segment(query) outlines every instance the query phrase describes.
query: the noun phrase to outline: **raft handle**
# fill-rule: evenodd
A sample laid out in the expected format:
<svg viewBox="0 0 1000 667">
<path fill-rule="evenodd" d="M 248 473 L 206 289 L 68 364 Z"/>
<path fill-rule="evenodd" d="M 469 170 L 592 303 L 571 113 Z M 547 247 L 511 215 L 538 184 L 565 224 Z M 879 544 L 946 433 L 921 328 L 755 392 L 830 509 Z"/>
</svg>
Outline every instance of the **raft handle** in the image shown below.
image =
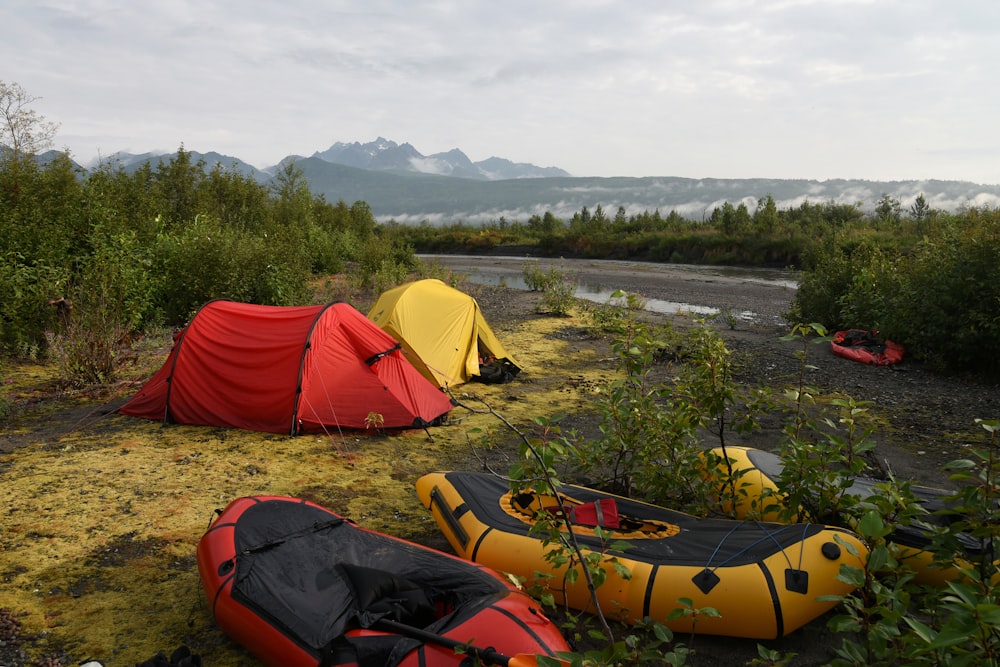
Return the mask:
<svg viewBox="0 0 1000 667">
<path fill-rule="evenodd" d="M 468 546 L 470 539 L 468 534 L 461 525 L 455 513 L 441 494 L 438 487 L 436 486 L 431 490 L 430 497 L 431 510 L 436 503 L 442 517 L 448 525 L 450 529 L 463 548 Z"/>
<path fill-rule="evenodd" d="M 227 576 L 235 568 L 235 564 L 233 559 L 229 559 L 222 562 L 218 568 L 217 574 L 221 577 Z"/>
<path fill-rule="evenodd" d="M 809 572 L 805 570 L 799 570 L 788 567 L 785 571 L 785 587 L 787 591 L 803 594 L 808 593 Z"/>
</svg>

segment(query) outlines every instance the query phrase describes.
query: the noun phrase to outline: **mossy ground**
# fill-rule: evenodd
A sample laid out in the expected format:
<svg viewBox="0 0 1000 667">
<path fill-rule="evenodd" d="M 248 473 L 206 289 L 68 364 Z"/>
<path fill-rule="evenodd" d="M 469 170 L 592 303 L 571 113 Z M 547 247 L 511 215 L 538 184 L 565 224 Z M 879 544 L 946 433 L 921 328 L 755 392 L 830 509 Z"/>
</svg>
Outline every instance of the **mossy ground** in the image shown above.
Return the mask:
<svg viewBox="0 0 1000 667">
<path fill-rule="evenodd" d="M 516 452 L 516 437 L 493 416 L 456 407 L 447 425 L 424 431 L 349 433 L 294 438 L 235 430 L 158 424 L 116 415 L 112 408 L 133 394 L 167 357 L 170 335 L 142 340 L 115 386 L 71 390 L 60 385 L 56 368 L 34 364 L 0 367 L 0 383 L 14 413 L 0 413 L 0 497 L 8 509 L 0 529 L 0 610 L 9 610 L 21 625 L 19 647 L 0 638 L 0 665 L 35 665 L 40 656 L 60 655 L 65 666 L 93 656 L 109 667 L 128 666 L 184 643 L 214 667 L 260 664 L 215 627 L 196 572 L 195 547 L 217 510 L 240 495 L 283 494 L 309 498 L 370 528 L 445 550 L 450 548 L 414 494 L 414 480 L 428 470 L 458 468 L 502 470 Z M 590 334 L 591 321 L 582 307 L 566 318 L 539 314 L 540 295 L 502 287 L 482 288 L 458 284 L 478 298 L 493 329 L 526 370 L 508 385 L 464 385 L 455 396 L 471 407 L 489 406 L 526 431 L 536 417 L 566 414 L 563 427 L 593 429 L 597 420 L 595 395 L 618 371 L 607 342 Z M 811 345 L 807 383 L 825 394 L 844 392 L 870 401 L 878 427 L 878 458 L 903 479 L 937 486 L 943 476 L 941 465 L 983 440 L 972 419 L 996 416 L 997 385 L 938 375 L 914 362 L 892 371 L 843 361 Z M 744 325 L 719 328 L 734 356 L 737 382 L 783 390 L 796 382 L 803 365 L 795 353 L 801 346 L 781 340 L 785 327 Z M 842 640 L 819 619 L 769 647 L 797 654 L 796 665 L 826 665 Z M 681 639 L 698 653 L 691 664 L 744 665 L 758 656 L 756 642 L 721 637 Z M 373 295 L 353 293 L 341 278 L 318 282 L 316 302 L 343 300 L 366 312 Z M 671 280 L 655 297 L 720 306 L 703 294 L 704 281 Z M 767 419 L 761 430 L 731 443 L 770 448 L 781 439 L 781 420 Z M 750 283 L 726 287 L 735 296 L 758 294 L 760 286 Z M 621 288 L 652 290 L 644 274 Z M 779 312 L 787 306 L 785 295 L 766 312 Z M 690 326 L 690 319 L 669 317 L 676 327 Z"/>
<path fill-rule="evenodd" d="M 129 396 L 167 357 L 169 335 L 145 343 L 128 379 L 99 398 L 56 389 L 56 370 L 36 365 L 6 369 L 7 391 L 23 409 L 6 436 L 19 444 L 0 456 L 0 500 L 7 509 L 0 538 L 0 606 L 17 614 L 29 656 L 60 654 L 76 661 L 95 657 L 108 666 L 131 665 L 184 644 L 214 667 L 259 664 L 244 649 L 228 640 L 214 624 L 199 581 L 194 550 L 218 510 L 238 496 L 270 494 L 308 498 L 371 529 L 445 549 L 429 515 L 416 499 L 413 482 L 425 472 L 475 464 L 475 448 L 483 447 L 483 434 L 495 434 L 510 445 L 511 433 L 502 434 L 498 418 L 487 413 L 455 407 L 447 424 L 424 431 L 335 433 L 294 437 L 221 428 L 161 424 L 108 412 L 108 406 Z M 582 329 L 576 317 L 539 317 L 493 327 L 525 369 L 512 384 L 499 385 L 468 384 L 454 392 L 462 403 L 474 407 L 487 405 L 524 430 L 539 416 L 587 410 L 592 389 L 609 381 L 615 366 L 599 352 L 599 345 L 581 344 L 579 335 L 561 336 L 559 331 Z"/>
</svg>

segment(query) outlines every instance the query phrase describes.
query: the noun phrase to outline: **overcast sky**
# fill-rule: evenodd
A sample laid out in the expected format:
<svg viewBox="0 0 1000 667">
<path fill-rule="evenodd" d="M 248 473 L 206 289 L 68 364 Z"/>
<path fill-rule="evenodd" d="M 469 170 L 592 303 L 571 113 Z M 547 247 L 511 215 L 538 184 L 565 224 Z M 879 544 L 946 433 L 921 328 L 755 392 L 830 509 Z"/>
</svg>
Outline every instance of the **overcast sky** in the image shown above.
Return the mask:
<svg viewBox="0 0 1000 667">
<path fill-rule="evenodd" d="M 381 136 L 428 154 L 459 148 L 475 162 L 492 156 L 564 169 L 575 176 L 648 176 L 902 180 L 934 178 L 1000 184 L 1000 3 L 995 0 L 457 0 L 293 0 L 286 2 L 255 0 L 1 0 L 0 81 L 19 84 L 36 99 L 34 110 L 60 126 L 55 145 L 83 163 L 117 152 L 217 151 L 265 168 L 290 155 L 310 155 L 337 142 L 369 142 Z"/>
</svg>

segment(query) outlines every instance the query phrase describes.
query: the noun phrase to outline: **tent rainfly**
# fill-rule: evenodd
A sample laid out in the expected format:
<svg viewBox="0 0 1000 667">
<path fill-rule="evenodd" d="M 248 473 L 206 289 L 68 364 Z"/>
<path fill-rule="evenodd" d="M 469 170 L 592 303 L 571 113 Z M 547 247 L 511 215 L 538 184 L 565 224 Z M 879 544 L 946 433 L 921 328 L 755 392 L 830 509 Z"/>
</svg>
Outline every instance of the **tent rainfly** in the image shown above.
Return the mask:
<svg viewBox="0 0 1000 667">
<path fill-rule="evenodd" d="M 177 336 L 166 362 L 138 392 L 118 410 L 121 414 L 173 423 L 220 426 L 268 432 L 296 434 L 340 428 L 363 429 L 374 424 L 381 428 L 420 428 L 436 423 L 453 407 L 449 398 L 416 370 L 403 354 L 399 343 L 347 303 L 288 307 L 255 305 L 217 299 L 204 305 Z"/>
<path fill-rule="evenodd" d="M 507 381 L 521 370 L 487 324 L 476 299 L 436 279 L 424 279 L 400 285 L 383 293 L 370 311 L 368 317 L 391 336 L 400 341 L 413 365 L 428 379 L 443 388 L 459 385 L 474 379 L 485 381 Z M 503 377 L 499 380 L 491 377 L 498 369 Z"/>
</svg>

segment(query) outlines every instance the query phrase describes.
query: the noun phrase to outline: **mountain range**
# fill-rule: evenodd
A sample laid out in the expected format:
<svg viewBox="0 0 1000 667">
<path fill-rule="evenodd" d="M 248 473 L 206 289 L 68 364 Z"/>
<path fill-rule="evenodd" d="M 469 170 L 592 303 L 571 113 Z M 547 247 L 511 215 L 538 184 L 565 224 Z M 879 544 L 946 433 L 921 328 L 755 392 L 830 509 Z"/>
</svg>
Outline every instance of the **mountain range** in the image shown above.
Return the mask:
<svg viewBox="0 0 1000 667">
<path fill-rule="evenodd" d="M 952 212 L 970 206 L 1000 207 L 1000 186 L 958 181 L 930 180 L 876 181 L 856 179 L 823 180 L 750 178 L 732 179 L 665 177 L 575 177 L 558 167 L 540 167 L 496 157 L 474 163 L 460 149 L 424 156 L 408 143 L 399 144 L 381 137 L 369 143 L 337 143 L 310 156 L 289 155 L 273 167 L 257 168 L 236 157 L 189 151 L 192 159 L 238 171 L 264 183 L 270 182 L 281 166 L 291 159 L 307 180 L 311 191 L 333 202 L 365 201 L 379 221 L 394 220 L 402 224 L 463 222 L 473 224 L 502 219 L 521 220 L 548 212 L 564 220 L 585 207 L 593 211 L 599 204 L 608 215 L 614 215 L 621 206 L 629 215 L 658 209 L 663 216 L 674 210 L 686 218 L 701 219 L 725 203 L 744 204 L 753 212 L 759 199 L 771 195 L 780 209 L 799 207 L 803 202 L 857 204 L 869 212 L 886 195 L 898 200 L 905 211 L 921 194 L 931 208 Z M 103 160 L 131 171 L 148 162 L 169 161 L 175 154 L 141 154 L 116 153 Z"/>
</svg>

